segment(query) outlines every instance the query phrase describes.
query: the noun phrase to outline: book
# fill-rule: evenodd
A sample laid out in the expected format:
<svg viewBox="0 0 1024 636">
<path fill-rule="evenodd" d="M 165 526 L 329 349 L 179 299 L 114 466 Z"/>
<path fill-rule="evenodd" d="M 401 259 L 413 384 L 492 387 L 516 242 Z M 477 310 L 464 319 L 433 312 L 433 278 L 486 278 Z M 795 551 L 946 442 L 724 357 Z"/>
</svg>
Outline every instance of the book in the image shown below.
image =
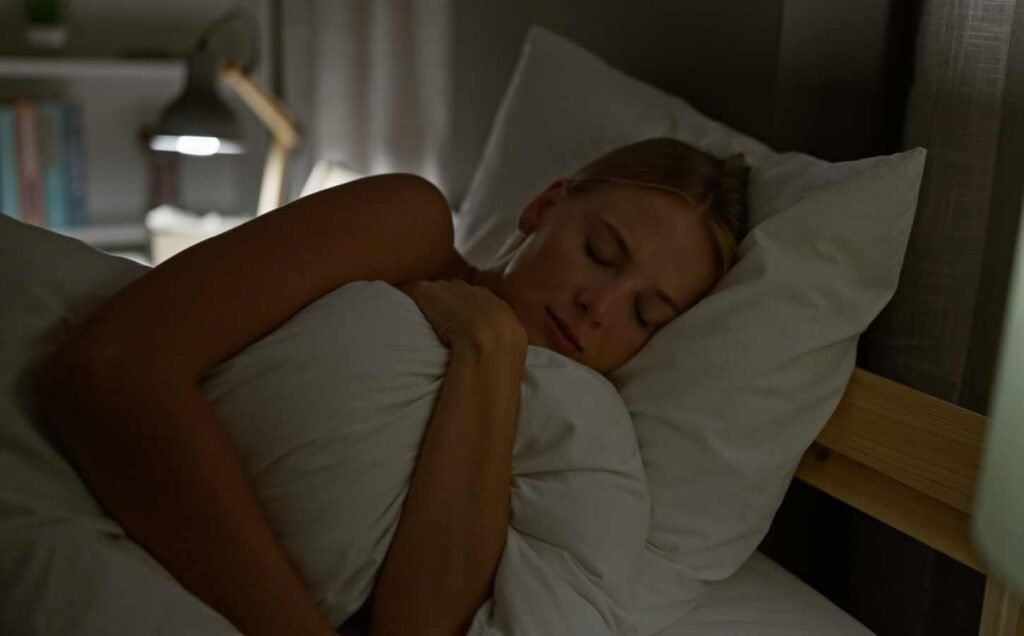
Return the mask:
<svg viewBox="0 0 1024 636">
<path fill-rule="evenodd" d="M 63 107 L 64 123 L 62 128 L 65 154 L 66 160 L 65 164 L 68 201 L 68 216 L 69 224 L 73 226 L 85 226 L 89 222 L 87 209 L 86 176 L 86 162 L 85 151 L 82 133 L 82 109 L 78 104 L 68 103 Z"/>
<path fill-rule="evenodd" d="M 39 149 L 40 169 L 46 206 L 44 218 L 47 227 L 58 229 L 70 226 L 65 168 L 63 164 L 66 160 L 62 131 L 63 121 L 63 104 L 48 100 L 39 102 Z"/>
<path fill-rule="evenodd" d="M 16 140 L 20 190 L 20 199 L 23 221 L 40 226 L 45 226 L 45 204 L 40 170 L 39 147 L 38 105 L 33 101 L 18 98 L 15 102 Z"/>
<path fill-rule="evenodd" d="M 20 204 L 20 187 L 16 151 L 15 110 L 13 104 L 0 104 L 0 211 L 16 219 L 21 219 Z"/>
</svg>

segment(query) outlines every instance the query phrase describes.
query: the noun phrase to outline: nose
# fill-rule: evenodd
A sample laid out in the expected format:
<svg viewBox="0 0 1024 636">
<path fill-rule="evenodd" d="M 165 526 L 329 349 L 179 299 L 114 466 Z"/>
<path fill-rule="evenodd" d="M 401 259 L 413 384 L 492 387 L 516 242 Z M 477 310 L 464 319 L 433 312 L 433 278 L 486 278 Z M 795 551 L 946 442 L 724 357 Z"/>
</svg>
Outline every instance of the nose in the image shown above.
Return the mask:
<svg viewBox="0 0 1024 636">
<path fill-rule="evenodd" d="M 592 285 L 580 290 L 577 295 L 577 304 L 591 323 L 595 326 L 599 326 L 604 323 L 618 305 L 629 296 L 628 280 L 618 279 L 596 285 Z"/>
</svg>

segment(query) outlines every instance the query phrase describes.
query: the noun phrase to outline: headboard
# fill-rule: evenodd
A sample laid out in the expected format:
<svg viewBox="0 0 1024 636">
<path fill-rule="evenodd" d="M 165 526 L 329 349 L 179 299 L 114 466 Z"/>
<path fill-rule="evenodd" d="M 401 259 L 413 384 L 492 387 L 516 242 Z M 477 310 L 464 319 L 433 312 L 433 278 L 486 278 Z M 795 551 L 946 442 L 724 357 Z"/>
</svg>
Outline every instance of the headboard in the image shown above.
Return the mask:
<svg viewBox="0 0 1024 636">
<path fill-rule="evenodd" d="M 490 127 L 517 60 L 527 28 L 535 22 L 568 37 L 629 74 L 684 99 L 713 118 L 756 137 L 778 150 L 800 150 L 834 162 L 897 151 L 912 66 L 916 2 L 909 0 L 859 0 L 855 2 L 815 0 L 681 0 L 595 1 L 550 0 L 525 2 L 455 2 L 452 41 L 459 54 L 454 56 L 452 140 L 442 162 L 441 183 L 453 204 L 459 206 L 482 152 Z"/>
</svg>

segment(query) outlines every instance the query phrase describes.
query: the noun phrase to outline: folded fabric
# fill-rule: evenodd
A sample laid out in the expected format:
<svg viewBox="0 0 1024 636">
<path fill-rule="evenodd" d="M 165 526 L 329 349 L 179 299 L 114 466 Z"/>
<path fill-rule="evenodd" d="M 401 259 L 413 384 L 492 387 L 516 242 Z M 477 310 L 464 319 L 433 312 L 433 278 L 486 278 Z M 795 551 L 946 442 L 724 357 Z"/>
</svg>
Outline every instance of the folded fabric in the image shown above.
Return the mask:
<svg viewBox="0 0 1024 636">
<path fill-rule="evenodd" d="M 397 523 L 422 436 L 444 379 L 448 354 L 413 300 L 382 281 L 359 281 L 344 286 L 313 302 L 272 333 L 208 372 L 201 386 L 229 427 L 268 519 L 332 624 L 342 624 L 366 600 Z M 188 592 L 108 518 L 33 413 L 23 386 L 26 371 L 75 323 L 106 297 L 147 270 L 140 265 L 96 251 L 70 239 L 8 219 L 0 219 L 0 275 L 7 301 L 0 338 L 3 356 L 0 434 L 0 632 L 32 635 L 73 630 L 76 634 L 145 633 L 232 634 L 232 626 Z M 550 350 L 530 346 L 523 380 L 513 462 L 512 519 L 492 598 L 477 613 L 470 634 L 610 634 L 631 632 L 650 512 L 646 483 L 634 430 L 619 395 L 605 377 Z"/>
<path fill-rule="evenodd" d="M 209 373 L 202 386 L 235 438 L 256 493 L 275 531 L 334 625 L 344 621 L 366 601 L 397 524 L 422 437 L 445 377 L 448 354 L 413 300 L 382 281 L 358 281 L 344 286 L 312 303 L 281 327 Z M 630 418 L 614 387 L 601 375 L 551 350 L 529 347 L 522 387 L 513 462 L 512 521 L 495 585 L 495 599 L 478 614 L 475 633 L 582 634 L 623 633 L 629 623 L 637 566 L 646 540 L 649 504 L 643 468 Z"/>
</svg>

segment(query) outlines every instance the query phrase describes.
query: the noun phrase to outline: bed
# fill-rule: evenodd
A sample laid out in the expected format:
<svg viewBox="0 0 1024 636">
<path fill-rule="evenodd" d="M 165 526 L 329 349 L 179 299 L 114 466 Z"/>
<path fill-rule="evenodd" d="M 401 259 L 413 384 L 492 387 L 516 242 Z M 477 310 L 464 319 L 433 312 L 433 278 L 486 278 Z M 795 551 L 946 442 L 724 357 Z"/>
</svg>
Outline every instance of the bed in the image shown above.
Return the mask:
<svg viewBox="0 0 1024 636">
<path fill-rule="evenodd" d="M 455 10 L 455 118 L 460 132 L 443 167 L 443 182 L 457 205 L 468 188 L 528 25 L 542 24 L 589 48 L 617 67 L 782 150 L 799 150 L 836 162 L 899 150 L 913 66 L 920 3 L 886 0 L 853 3 L 784 1 L 757 3 L 729 0 L 715 3 L 693 2 L 589 3 L 583 14 L 569 2 L 506 5 L 502 7 L 460 6 Z M 977 571 L 986 572 L 970 544 L 969 523 L 986 418 L 858 368 L 834 417 L 800 462 L 797 478 Z M 863 626 L 758 553 L 732 578 L 715 585 L 701 608 L 663 633 L 668 634 L 865 633 Z M 980 634 L 1015 634 L 1024 629 L 1019 605 L 997 580 L 988 578 Z"/>
<path fill-rule="evenodd" d="M 985 429 L 985 417 L 862 370 L 857 370 L 834 417 L 802 460 L 796 477 L 978 571 L 985 572 L 970 542 L 969 519 Z M 755 636 L 775 634 L 870 634 L 860 624 L 759 552 L 731 578 L 712 586 L 699 607 L 662 634 L 747 634 Z M 1019 634 L 1019 604 L 997 580 L 989 578 L 980 636 Z"/>
<path fill-rule="evenodd" d="M 443 181 L 456 206 L 467 189 L 528 24 L 542 23 L 581 42 L 641 79 L 686 98 L 699 108 L 782 149 L 802 150 L 835 161 L 894 151 L 898 146 L 912 40 L 912 11 L 900 2 L 872 1 L 849 5 L 812 2 L 727 2 L 589 3 L 584 16 L 570 2 L 496 5 L 464 2 L 457 8 L 454 40 L 458 48 L 454 116 L 462 127 L 445 167 Z M 800 463 L 796 477 L 973 568 L 985 571 L 969 544 L 968 526 L 985 422 L 984 417 L 858 369 L 832 419 Z M 775 634 L 866 634 L 865 627 L 763 555 L 756 553 L 732 577 L 709 585 L 697 607 L 659 633 L 667 636 L 737 634 L 764 636 Z M 996 580 L 988 581 L 982 636 L 1017 634 L 1019 607 Z M 860 127 L 836 126 L 834 122 L 856 119 Z M 687 55 L 694 50 L 706 51 L 706 56 Z M 461 81 L 474 90 L 459 90 Z"/>
</svg>

